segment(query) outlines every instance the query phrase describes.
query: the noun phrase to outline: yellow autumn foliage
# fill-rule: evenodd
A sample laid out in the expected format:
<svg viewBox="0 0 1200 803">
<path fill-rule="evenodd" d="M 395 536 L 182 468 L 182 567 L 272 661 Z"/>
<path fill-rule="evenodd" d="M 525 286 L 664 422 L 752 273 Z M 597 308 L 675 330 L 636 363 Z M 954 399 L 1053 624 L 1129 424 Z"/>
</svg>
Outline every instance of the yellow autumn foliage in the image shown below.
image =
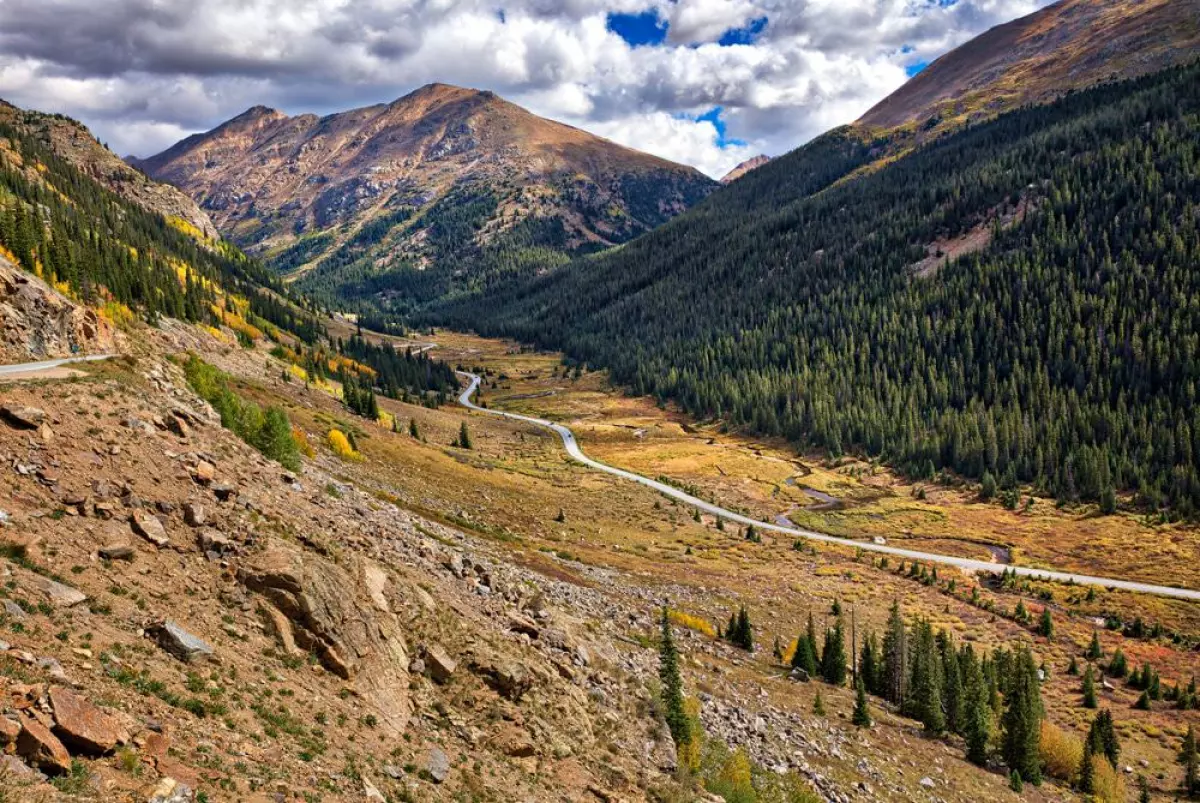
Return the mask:
<svg viewBox="0 0 1200 803">
<path fill-rule="evenodd" d="M 310 458 L 315 457 L 315 450 L 309 441 L 305 431 L 293 425 L 292 432 L 292 438 L 301 454 Z"/>
<path fill-rule="evenodd" d="M 187 235 L 197 240 L 203 241 L 206 239 L 203 233 L 199 228 L 187 221 L 177 216 L 170 216 L 166 218 L 169 225 Z"/>
<path fill-rule="evenodd" d="M 328 443 L 333 452 L 341 459 L 347 461 L 357 461 L 362 459 L 361 454 L 352 448 L 346 435 L 339 430 L 335 429 L 329 431 L 327 438 Z"/>
<path fill-rule="evenodd" d="M 716 638 L 716 631 L 714 626 L 707 620 L 701 617 L 678 610 L 670 609 L 668 615 L 670 620 L 673 624 L 690 629 L 712 638 Z"/>
<path fill-rule="evenodd" d="M 1126 800 L 1124 783 L 1123 779 L 1104 756 L 1095 756 L 1093 779 L 1093 798 L 1096 803 L 1121 803 Z"/>
<path fill-rule="evenodd" d="M 793 638 L 783 652 L 782 662 L 786 665 L 790 665 L 793 658 L 799 642 L 799 637 Z"/>
<path fill-rule="evenodd" d="M 102 319 L 115 326 L 122 327 L 131 325 L 135 319 L 133 311 L 126 305 L 114 300 L 107 300 L 98 308 L 98 313 Z"/>
<path fill-rule="evenodd" d="M 752 770 L 750 760 L 744 749 L 739 746 L 726 760 L 719 773 L 718 780 L 727 785 L 733 790 L 739 791 L 751 789 L 751 776 Z"/>
<path fill-rule="evenodd" d="M 1082 758 L 1083 745 L 1080 739 L 1047 720 L 1043 720 L 1041 724 L 1040 737 L 1040 751 L 1045 773 L 1052 778 L 1069 782 L 1074 778 Z"/>
<path fill-rule="evenodd" d="M 680 767 L 685 768 L 693 772 L 699 769 L 701 762 L 701 754 L 704 738 L 704 734 L 700 719 L 700 701 L 694 697 L 687 697 L 684 701 L 684 711 L 688 724 L 689 738 L 688 742 L 677 747 L 677 759 Z"/>
</svg>

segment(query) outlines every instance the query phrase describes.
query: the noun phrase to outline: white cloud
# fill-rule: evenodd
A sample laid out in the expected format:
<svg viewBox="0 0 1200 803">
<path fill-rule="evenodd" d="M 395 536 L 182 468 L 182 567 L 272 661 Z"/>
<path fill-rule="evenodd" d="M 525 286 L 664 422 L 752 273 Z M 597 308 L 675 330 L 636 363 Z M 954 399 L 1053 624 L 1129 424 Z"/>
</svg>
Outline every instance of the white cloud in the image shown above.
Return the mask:
<svg viewBox="0 0 1200 803">
<path fill-rule="evenodd" d="M 749 0 L 677 0 L 663 8 L 663 14 L 669 23 L 668 38 L 670 42 L 678 44 L 713 41 L 719 38 L 728 30 L 742 27 L 751 20 L 761 15 L 758 8 Z"/>
<path fill-rule="evenodd" d="M 982 30 L 1045 5 L 1049 0 L 961 0 L 947 7 L 933 0 L 509 0 L 218 0 L 0 0 L 0 96 L 16 104 L 79 117 L 118 151 L 147 155 L 170 145 L 182 135 L 209 128 L 255 104 L 264 104 L 288 111 L 324 113 L 393 99 L 431 80 L 490 89 L 537 112 L 718 175 L 757 148 L 775 156 L 838 124 L 849 122 L 903 82 L 906 63 L 929 60 Z M 670 23 L 668 41 L 657 47 L 631 47 L 605 26 L 609 12 L 638 13 L 651 10 Z M 770 21 L 754 43 L 725 48 L 714 43 L 723 33 L 762 16 Z M 713 125 L 691 120 L 715 106 L 723 106 L 728 137 L 750 143 L 722 148 Z"/>
<path fill-rule="evenodd" d="M 752 145 L 728 145 L 724 148 L 718 147 L 718 131 L 711 122 L 673 116 L 664 112 L 653 112 L 591 125 L 591 130 L 618 143 L 656 155 L 689 164 L 715 178 L 721 177 L 738 164 L 761 152 Z"/>
</svg>

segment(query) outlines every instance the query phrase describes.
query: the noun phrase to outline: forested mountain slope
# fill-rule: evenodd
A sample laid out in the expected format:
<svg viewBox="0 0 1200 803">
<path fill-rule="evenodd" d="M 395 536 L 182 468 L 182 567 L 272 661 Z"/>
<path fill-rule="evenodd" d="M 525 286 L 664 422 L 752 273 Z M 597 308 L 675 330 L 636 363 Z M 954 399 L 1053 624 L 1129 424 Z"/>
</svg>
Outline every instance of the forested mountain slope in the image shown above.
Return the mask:
<svg viewBox="0 0 1200 803">
<path fill-rule="evenodd" d="M 859 120 L 861 125 L 889 128 L 912 122 L 931 128 L 951 126 L 988 117 L 1026 103 L 1048 101 L 1069 90 L 1085 88 L 1100 82 L 1142 75 L 1187 61 L 1200 45 L 1200 0 L 1061 0 L 1030 15 L 996 27 L 939 58 L 874 107 Z"/>
<path fill-rule="evenodd" d="M 128 164 L 94 138 L 84 125 L 65 116 L 22 109 L 0 100 L 0 124 L 19 131 L 22 135 L 32 138 L 87 176 L 123 198 L 149 211 L 171 219 L 198 238 L 212 240 L 220 239 L 213 223 L 192 199 L 173 186 L 154 181 Z"/>
<path fill-rule="evenodd" d="M 855 131 L 835 131 L 748 174 L 691 212 L 626 246 L 526 281 L 496 282 L 487 294 L 444 306 L 436 320 L 557 347 L 611 372 L 635 391 L 675 399 L 690 411 L 835 452 L 852 449 L 883 457 L 919 477 L 947 468 L 976 478 L 990 471 L 1003 485 L 1031 481 L 1065 499 L 1111 497 L 1112 489 L 1137 489 L 1140 503 L 1191 516 L 1200 504 L 1200 417 L 1196 405 L 1200 332 L 1200 67 L 1193 65 L 1069 96 L 1047 106 L 1026 108 L 934 140 L 880 169 L 838 182 L 888 143 L 860 141 Z"/>
<path fill-rule="evenodd" d="M 57 138 L 47 138 L 44 131 L 31 130 L 24 121 L 0 122 L 0 244 L 17 264 L 87 304 L 107 309 L 111 318 L 134 314 L 152 320 L 161 314 L 191 321 L 209 321 L 214 303 L 235 293 L 243 296 L 253 314 L 296 332 L 305 329 L 289 306 L 258 290 L 278 282 L 262 267 L 223 242 L 200 239 L 198 229 L 185 219 L 165 215 L 114 191 L 59 152 Z M 13 110 L 18 120 L 42 119 L 46 116 Z M 102 148 L 93 139 L 84 151 Z"/>
<path fill-rule="evenodd" d="M 627 148 L 572 127 L 541 118 L 491 93 L 433 83 L 395 101 L 323 117 L 307 114 L 293 117 L 259 106 L 207 133 L 196 135 L 138 164 L 151 175 L 182 188 L 209 210 L 222 232 L 284 273 L 295 272 L 303 289 L 344 306 L 384 308 L 391 298 L 435 297 L 508 264 L 622 243 L 660 224 L 702 199 L 718 185 L 695 170 Z"/>
</svg>

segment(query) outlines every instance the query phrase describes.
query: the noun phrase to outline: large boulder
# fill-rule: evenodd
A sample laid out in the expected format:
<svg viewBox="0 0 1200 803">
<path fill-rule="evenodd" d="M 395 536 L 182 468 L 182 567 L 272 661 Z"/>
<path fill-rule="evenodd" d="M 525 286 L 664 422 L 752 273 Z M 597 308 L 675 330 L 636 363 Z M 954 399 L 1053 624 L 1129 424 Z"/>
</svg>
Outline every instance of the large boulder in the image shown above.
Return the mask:
<svg viewBox="0 0 1200 803">
<path fill-rule="evenodd" d="M 117 719 L 103 711 L 78 694 L 64 687 L 57 686 L 50 688 L 49 697 L 55 721 L 54 732 L 64 744 L 78 751 L 95 755 L 101 755 L 110 752 L 118 745 L 128 741 L 129 736 Z"/>
<path fill-rule="evenodd" d="M 160 622 L 153 623 L 145 629 L 147 634 L 154 638 L 163 649 L 185 662 L 193 662 L 203 660 L 213 656 L 213 650 L 211 646 L 200 638 L 189 632 L 172 620 L 165 620 Z"/>
<path fill-rule="evenodd" d="M 15 753 L 31 765 L 51 774 L 66 773 L 71 769 L 71 756 L 60 740 L 35 718 L 28 716 L 23 716 L 21 724 L 21 730 L 15 745 Z"/>
<path fill-rule="evenodd" d="M 237 577 L 244 586 L 261 594 L 292 623 L 294 643 L 315 654 L 326 669 L 348 680 L 352 680 L 358 693 L 368 702 L 382 725 L 397 733 L 403 732 L 412 711 L 407 689 L 409 658 L 396 616 L 379 609 L 364 581 L 361 566 L 350 572 L 324 558 L 273 539 L 264 551 L 250 558 L 238 569 Z"/>
</svg>

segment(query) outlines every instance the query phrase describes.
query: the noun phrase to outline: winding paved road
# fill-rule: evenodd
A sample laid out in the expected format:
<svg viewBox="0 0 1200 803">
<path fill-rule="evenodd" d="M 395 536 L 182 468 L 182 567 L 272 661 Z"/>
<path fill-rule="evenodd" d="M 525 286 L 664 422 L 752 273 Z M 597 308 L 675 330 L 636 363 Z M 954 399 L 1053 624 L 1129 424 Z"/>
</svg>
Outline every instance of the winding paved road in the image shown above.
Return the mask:
<svg viewBox="0 0 1200 803">
<path fill-rule="evenodd" d="M 924 552 L 870 542 L 837 537 L 789 526 L 756 520 L 690 495 L 670 485 L 590 459 L 582 452 L 572 431 L 565 426 L 543 419 L 480 407 L 471 400 L 480 383 L 480 376 L 460 371 L 460 375 L 469 379 L 470 383 L 457 399 L 461 405 L 475 411 L 528 423 L 553 431 L 560 437 L 570 458 L 588 467 L 644 485 L 671 498 L 723 519 L 786 535 L 857 548 L 907 559 L 949 565 L 969 570 L 998 574 L 1008 570 L 1018 575 L 1067 583 L 1102 586 L 1186 600 L 1200 601 L 1200 591 L 1117 579 L 1038 569 Z"/>
<path fill-rule="evenodd" d="M 64 366 L 71 363 L 94 361 L 109 359 L 112 355 L 102 354 L 104 355 L 89 355 L 35 362 L 7 365 L 0 365 L 0 375 L 32 373 Z"/>
</svg>

